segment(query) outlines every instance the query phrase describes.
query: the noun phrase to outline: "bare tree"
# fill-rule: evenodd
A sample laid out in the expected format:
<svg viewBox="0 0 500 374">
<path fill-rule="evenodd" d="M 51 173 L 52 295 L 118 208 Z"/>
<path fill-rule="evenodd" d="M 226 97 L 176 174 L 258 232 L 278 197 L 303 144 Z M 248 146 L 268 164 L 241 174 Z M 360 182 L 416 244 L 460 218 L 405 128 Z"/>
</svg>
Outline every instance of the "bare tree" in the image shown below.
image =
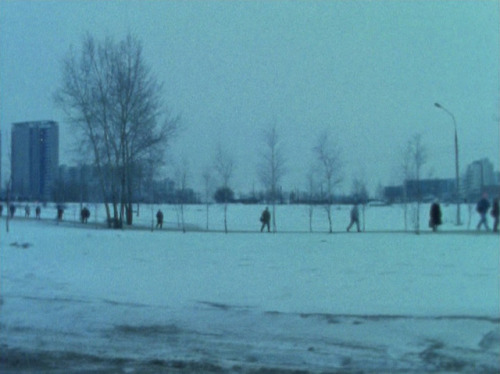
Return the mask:
<svg viewBox="0 0 500 374">
<path fill-rule="evenodd" d="M 234 161 L 232 156 L 227 150 L 223 149 L 220 144 L 217 148 L 215 158 L 215 170 L 220 180 L 220 182 L 224 191 L 224 227 L 225 233 L 228 233 L 227 220 L 227 211 L 229 200 L 228 192 L 230 188 L 230 181 L 233 175 L 234 167 Z"/>
<path fill-rule="evenodd" d="M 176 199 L 178 203 L 180 218 L 180 225 L 183 233 L 187 232 L 186 231 L 184 212 L 184 206 L 186 201 L 187 195 L 187 190 L 189 174 L 189 166 L 187 160 L 182 160 L 177 166 L 175 174 L 176 175 L 177 193 Z"/>
<path fill-rule="evenodd" d="M 408 142 L 406 147 L 401 152 L 401 159 L 400 168 L 402 176 L 403 181 L 402 186 L 402 194 L 403 192 L 402 201 L 403 213 L 404 223 L 404 227 L 405 231 L 408 231 L 408 183 L 413 177 L 412 160 L 411 149 Z"/>
<path fill-rule="evenodd" d="M 206 229 L 208 232 L 209 228 L 209 213 L 210 201 L 213 187 L 212 184 L 212 174 L 208 167 L 203 172 L 202 176 L 204 184 L 205 197 L 206 213 Z"/>
<path fill-rule="evenodd" d="M 309 229 L 309 232 L 313 233 L 313 221 L 314 205 L 315 207 L 314 200 L 316 192 L 316 172 L 314 168 L 311 168 L 308 173 L 307 176 L 307 184 L 308 206 Z"/>
<path fill-rule="evenodd" d="M 333 233 L 332 224 L 332 215 L 333 193 L 334 187 L 338 185 L 342 181 L 341 170 L 342 165 L 341 163 L 340 150 L 337 144 L 330 138 L 329 133 L 326 131 L 319 137 L 317 145 L 313 149 L 316 155 L 319 166 L 319 171 L 323 182 L 326 188 L 323 192 L 324 205 L 327 215 L 329 226 L 329 233 Z"/>
<path fill-rule="evenodd" d="M 129 35 L 122 41 L 116 42 L 109 38 L 99 42 L 89 35 L 84 39 L 80 55 L 76 56 L 72 50 L 64 61 L 61 87 L 56 91 L 55 101 L 68 115 L 69 122 L 81 131 L 83 135 L 81 144 L 92 151 L 94 162 L 99 174 L 102 193 L 104 197 L 108 222 L 114 222 L 115 227 L 121 227 L 125 215 L 127 224 L 132 224 L 132 213 L 133 193 L 137 185 L 137 171 L 145 165 L 160 165 L 163 158 L 164 151 L 178 127 L 178 118 L 170 118 L 162 100 L 162 86 L 151 72 L 143 57 L 141 43 L 135 38 Z"/>
<path fill-rule="evenodd" d="M 143 172 L 144 177 L 147 183 L 146 182 L 147 189 L 146 194 L 149 195 L 149 202 L 151 214 L 151 232 L 153 232 L 155 227 L 155 214 L 154 210 L 155 196 L 155 188 L 154 177 L 155 169 L 153 165 L 145 165 Z"/>
<path fill-rule="evenodd" d="M 285 163 L 286 163 L 281 142 L 275 124 L 271 128 L 264 131 L 264 148 L 262 154 L 262 159 L 258 168 L 258 172 L 261 182 L 267 190 L 272 207 L 272 220 L 273 232 L 277 232 L 276 219 L 276 201 L 279 184 L 286 171 Z"/>
<path fill-rule="evenodd" d="M 422 169 L 427 160 L 427 151 L 425 147 L 422 142 L 422 135 L 417 133 L 412 136 L 408 142 L 407 147 L 408 156 L 410 160 L 411 174 L 414 178 L 416 189 L 416 203 L 417 203 L 415 215 L 415 231 L 418 235 L 420 232 L 420 207 L 422 200 L 420 181 Z"/>
</svg>

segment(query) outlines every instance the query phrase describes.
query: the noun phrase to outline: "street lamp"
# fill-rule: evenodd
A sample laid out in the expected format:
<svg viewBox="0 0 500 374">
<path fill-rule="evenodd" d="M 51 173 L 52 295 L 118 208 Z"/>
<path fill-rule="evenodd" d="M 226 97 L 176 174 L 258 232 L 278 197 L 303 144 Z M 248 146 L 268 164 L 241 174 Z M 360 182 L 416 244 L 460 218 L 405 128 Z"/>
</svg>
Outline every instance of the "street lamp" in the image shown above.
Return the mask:
<svg viewBox="0 0 500 374">
<path fill-rule="evenodd" d="M 457 225 L 461 225 L 460 212 L 460 205 L 459 194 L 460 190 L 459 175 L 459 169 L 458 148 L 458 144 L 457 127 L 455 118 L 453 114 L 443 106 L 436 102 L 434 105 L 438 108 L 441 109 L 451 116 L 453 121 L 454 127 L 454 131 L 455 153 L 455 161 L 456 183 L 456 201 L 457 203 L 456 222 Z"/>
</svg>

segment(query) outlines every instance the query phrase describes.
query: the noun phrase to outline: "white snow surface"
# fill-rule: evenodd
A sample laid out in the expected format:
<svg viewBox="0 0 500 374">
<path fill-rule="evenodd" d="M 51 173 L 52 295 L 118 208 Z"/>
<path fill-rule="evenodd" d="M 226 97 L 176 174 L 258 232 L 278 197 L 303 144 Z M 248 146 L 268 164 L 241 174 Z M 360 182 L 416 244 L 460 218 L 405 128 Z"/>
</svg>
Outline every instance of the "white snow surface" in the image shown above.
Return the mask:
<svg viewBox="0 0 500 374">
<path fill-rule="evenodd" d="M 165 229 L 150 231 L 151 219 L 159 206 L 142 207 L 137 222 L 140 229 L 109 230 L 98 224 L 104 216 L 102 209 L 91 206 L 92 215 L 88 226 L 75 222 L 79 205 L 68 206 L 63 223 L 57 223 L 50 208 L 43 209 L 41 221 L 16 217 L 10 221 L 10 230 L 6 233 L 5 216 L 0 221 L 0 372 L 201 373 L 205 372 L 274 373 L 301 371 L 305 373 L 398 372 L 410 373 L 431 372 L 498 373 L 500 369 L 499 234 L 467 230 L 467 209 L 462 208 L 465 226 L 454 226 L 455 206 L 444 207 L 444 224 L 437 233 L 431 233 L 426 225 L 428 206 L 422 208 L 422 231 L 420 235 L 404 231 L 401 207 L 369 207 L 366 212 L 366 233 L 346 233 L 349 207 L 334 208 L 334 234 L 328 234 L 326 218 L 320 208 L 315 208 L 314 233 L 309 233 L 307 206 L 277 206 L 278 234 L 259 233 L 261 206 L 230 205 L 228 212 L 228 234 L 218 231 L 204 232 L 206 218 L 204 206 L 185 206 L 186 233 L 177 230 L 179 207 L 162 206 L 166 222 Z M 223 225 L 222 207 L 211 206 L 209 228 L 220 231 Z M 471 227 L 478 221 L 473 215 Z"/>
</svg>

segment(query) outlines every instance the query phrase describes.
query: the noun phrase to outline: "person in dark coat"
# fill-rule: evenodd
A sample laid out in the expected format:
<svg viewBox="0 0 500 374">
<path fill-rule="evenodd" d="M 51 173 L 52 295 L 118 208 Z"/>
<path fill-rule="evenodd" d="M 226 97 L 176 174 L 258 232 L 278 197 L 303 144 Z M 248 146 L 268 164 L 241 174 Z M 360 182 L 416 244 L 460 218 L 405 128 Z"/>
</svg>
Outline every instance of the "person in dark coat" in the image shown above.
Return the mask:
<svg viewBox="0 0 500 374">
<path fill-rule="evenodd" d="M 493 230 L 494 232 L 498 232 L 499 220 L 499 198 L 495 198 L 492 205 L 491 214 L 494 220 L 493 226 Z"/>
<path fill-rule="evenodd" d="M 437 231 L 438 226 L 442 224 L 442 214 L 440 206 L 440 204 L 436 201 L 431 205 L 430 210 L 430 214 L 429 227 L 431 227 L 433 231 Z"/>
<path fill-rule="evenodd" d="M 13 218 L 15 214 L 16 208 L 17 207 L 13 204 L 11 204 L 9 208 L 10 210 L 10 214 L 11 218 Z"/>
<path fill-rule="evenodd" d="M 2 216 L 3 210 L 3 204 L 0 204 L 0 218 Z"/>
<path fill-rule="evenodd" d="M 88 219 L 90 216 L 90 212 L 88 208 L 86 207 L 84 207 L 81 211 L 81 219 L 84 224 L 88 223 Z"/>
<path fill-rule="evenodd" d="M 270 232 L 270 224 L 271 216 L 268 207 L 266 207 L 264 211 L 263 211 L 261 215 L 260 220 L 262 224 L 260 232 L 261 231 L 262 233 L 264 229 L 267 225 L 267 231 Z"/>
<path fill-rule="evenodd" d="M 488 195 L 484 192 L 483 196 L 479 202 L 477 203 L 476 210 L 480 215 L 480 220 L 476 228 L 476 229 L 480 231 L 481 225 L 484 225 L 486 230 L 489 231 L 489 229 L 487 217 L 487 213 L 490 207 L 490 204 L 488 200 Z"/>
<path fill-rule="evenodd" d="M 63 217 L 64 210 L 62 205 L 60 204 L 58 204 L 57 207 L 57 219 L 58 221 L 62 221 Z"/>
<path fill-rule="evenodd" d="M 31 206 L 27 205 L 25 207 L 25 217 L 28 218 L 30 217 L 30 211 L 31 213 L 30 207 Z"/>
<path fill-rule="evenodd" d="M 350 215 L 350 223 L 348 227 L 347 226 L 347 231 L 349 232 L 351 228 L 355 223 L 357 227 L 357 231 L 360 232 L 359 217 L 359 210 L 357 204 L 356 204 L 351 208 Z"/>
<path fill-rule="evenodd" d="M 162 229 L 163 221 L 163 214 L 161 210 L 158 210 L 157 215 L 156 213 L 157 223 L 156 228 L 158 228 Z"/>
<path fill-rule="evenodd" d="M 40 219 L 41 217 L 41 210 L 40 206 L 37 206 L 35 210 L 36 215 L 36 219 Z"/>
</svg>

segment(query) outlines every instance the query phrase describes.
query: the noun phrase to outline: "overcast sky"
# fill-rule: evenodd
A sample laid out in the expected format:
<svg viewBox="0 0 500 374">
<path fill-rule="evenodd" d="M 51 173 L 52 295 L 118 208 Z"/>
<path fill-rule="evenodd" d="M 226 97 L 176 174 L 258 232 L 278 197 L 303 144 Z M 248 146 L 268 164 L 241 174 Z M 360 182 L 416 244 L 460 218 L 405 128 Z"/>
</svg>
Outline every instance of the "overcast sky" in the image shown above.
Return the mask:
<svg viewBox="0 0 500 374">
<path fill-rule="evenodd" d="M 171 158 L 188 160 L 192 186 L 196 188 L 201 179 L 201 170 L 212 163 L 217 143 L 222 143 L 232 152 L 236 167 L 232 184 L 238 192 L 261 188 L 256 171 L 263 147 L 262 130 L 276 122 L 288 163 L 288 172 L 283 181 L 283 189 L 305 189 L 307 173 L 313 159 L 312 148 L 326 128 L 340 145 L 343 157 L 344 190 L 350 191 L 352 176 L 365 177 L 373 193 L 378 184 L 400 183 L 397 171 L 403 146 L 414 133 L 421 133 L 429 155 L 423 176 L 454 178 L 455 167 L 452 117 L 433 105 L 438 101 L 455 115 L 458 129 L 461 173 L 472 160 L 488 157 L 499 168 L 500 40 L 499 1 L 176 1 L 28 1 L 0 0 L 0 123 L 2 128 L 5 171 L 5 141 L 12 122 L 51 119 L 60 122 L 61 143 L 61 163 L 72 164 L 72 131 L 63 114 L 54 105 L 51 96 L 60 83 L 61 63 L 72 45 L 78 48 L 87 31 L 99 39 L 109 36 L 122 40 L 129 31 L 143 43 L 145 59 L 159 79 L 165 83 L 165 99 L 172 113 L 181 115 L 184 129 L 170 150 Z"/>
</svg>

